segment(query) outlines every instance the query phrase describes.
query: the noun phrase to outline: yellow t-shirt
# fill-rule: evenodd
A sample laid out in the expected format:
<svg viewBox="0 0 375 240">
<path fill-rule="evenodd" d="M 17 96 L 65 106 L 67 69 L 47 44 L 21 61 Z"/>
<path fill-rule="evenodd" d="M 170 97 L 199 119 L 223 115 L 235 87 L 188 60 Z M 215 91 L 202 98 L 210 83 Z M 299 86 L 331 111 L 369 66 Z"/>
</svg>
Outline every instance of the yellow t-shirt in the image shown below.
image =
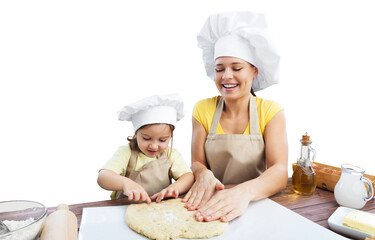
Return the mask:
<svg viewBox="0 0 375 240">
<path fill-rule="evenodd" d="M 118 174 L 121 174 L 126 171 L 130 158 L 131 154 L 131 150 L 129 145 L 119 146 L 118 150 L 114 154 L 106 163 L 102 168 L 103 169 L 111 170 Z M 191 171 L 182 156 L 176 149 L 172 149 L 170 159 L 172 163 L 170 171 L 172 177 L 176 180 L 181 176 L 186 173 Z M 156 158 L 150 158 L 143 154 L 144 153 L 139 152 L 137 158 L 136 164 L 135 166 L 135 170 L 139 170 L 143 165 L 149 162 L 156 160 Z M 168 152 L 169 148 L 164 151 Z"/>
<path fill-rule="evenodd" d="M 196 120 L 202 124 L 208 134 L 212 124 L 213 118 L 216 108 L 218 96 L 216 96 L 212 98 L 203 99 L 196 103 L 193 110 L 193 116 Z M 267 100 L 261 98 L 255 97 L 256 101 L 258 115 L 259 129 L 262 135 L 267 124 L 273 117 L 278 112 L 283 109 L 281 105 L 273 101 Z M 225 134 L 222 129 L 219 122 L 217 129 L 216 134 Z M 243 134 L 250 134 L 250 125 L 249 123 L 246 129 Z"/>
</svg>

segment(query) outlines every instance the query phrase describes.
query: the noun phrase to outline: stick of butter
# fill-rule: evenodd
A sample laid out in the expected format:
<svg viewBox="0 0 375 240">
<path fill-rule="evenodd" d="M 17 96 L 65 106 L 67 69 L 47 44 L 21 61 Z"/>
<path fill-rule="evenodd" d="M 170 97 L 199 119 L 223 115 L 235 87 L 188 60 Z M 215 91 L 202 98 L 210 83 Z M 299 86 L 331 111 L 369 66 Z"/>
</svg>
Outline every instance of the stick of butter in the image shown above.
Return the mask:
<svg viewBox="0 0 375 240">
<path fill-rule="evenodd" d="M 345 216 L 342 224 L 345 226 L 365 232 L 374 235 L 375 233 L 375 214 L 370 213 L 362 211 L 355 210 L 348 213 Z"/>
</svg>

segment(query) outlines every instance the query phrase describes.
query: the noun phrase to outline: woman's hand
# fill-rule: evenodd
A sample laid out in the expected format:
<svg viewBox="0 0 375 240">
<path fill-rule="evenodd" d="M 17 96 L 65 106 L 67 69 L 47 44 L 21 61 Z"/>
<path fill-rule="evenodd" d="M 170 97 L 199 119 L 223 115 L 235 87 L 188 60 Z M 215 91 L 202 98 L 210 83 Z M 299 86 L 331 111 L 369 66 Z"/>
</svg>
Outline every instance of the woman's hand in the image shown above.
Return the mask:
<svg viewBox="0 0 375 240">
<path fill-rule="evenodd" d="M 195 182 L 191 188 L 185 196 L 182 201 L 186 203 L 185 207 L 189 210 L 195 210 L 202 206 L 204 206 L 208 200 L 212 197 L 216 190 L 220 190 L 224 189 L 224 185 L 217 179 L 216 179 L 211 171 L 206 168 L 199 173 L 197 178 Z"/>
<path fill-rule="evenodd" d="M 140 185 L 132 180 L 128 178 L 126 178 L 125 182 L 124 180 L 123 190 L 123 194 L 128 197 L 128 200 L 139 201 L 144 202 L 142 201 L 146 201 L 148 204 L 151 203 L 151 200 L 144 188 Z"/>
<path fill-rule="evenodd" d="M 165 197 L 172 197 L 177 198 L 179 196 L 179 192 L 178 189 L 174 188 L 171 186 L 169 186 L 169 187 L 162 190 L 158 193 L 157 193 L 152 196 L 151 195 L 151 200 L 155 200 L 156 198 L 156 203 L 160 203 Z"/>
<path fill-rule="evenodd" d="M 228 222 L 243 214 L 246 210 L 250 202 L 250 198 L 245 195 L 246 191 L 245 187 L 240 184 L 232 188 L 219 191 L 216 192 L 209 201 L 196 212 L 195 215 L 197 221 L 207 221 L 207 222 L 219 219 L 224 222 Z"/>
</svg>

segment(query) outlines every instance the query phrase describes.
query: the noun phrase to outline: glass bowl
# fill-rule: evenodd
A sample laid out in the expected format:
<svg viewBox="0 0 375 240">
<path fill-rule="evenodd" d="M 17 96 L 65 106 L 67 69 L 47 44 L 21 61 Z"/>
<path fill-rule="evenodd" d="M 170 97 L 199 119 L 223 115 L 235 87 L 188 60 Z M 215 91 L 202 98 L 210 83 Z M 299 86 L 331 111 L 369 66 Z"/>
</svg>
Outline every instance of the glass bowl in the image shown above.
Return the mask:
<svg viewBox="0 0 375 240">
<path fill-rule="evenodd" d="M 42 204 L 37 202 L 24 200 L 16 200 L 12 201 L 8 201 L 0 202 L 0 219 L 8 228 L 10 232 L 0 235 L 0 240 L 34 240 L 40 233 L 42 229 L 47 216 L 47 208 Z"/>
</svg>

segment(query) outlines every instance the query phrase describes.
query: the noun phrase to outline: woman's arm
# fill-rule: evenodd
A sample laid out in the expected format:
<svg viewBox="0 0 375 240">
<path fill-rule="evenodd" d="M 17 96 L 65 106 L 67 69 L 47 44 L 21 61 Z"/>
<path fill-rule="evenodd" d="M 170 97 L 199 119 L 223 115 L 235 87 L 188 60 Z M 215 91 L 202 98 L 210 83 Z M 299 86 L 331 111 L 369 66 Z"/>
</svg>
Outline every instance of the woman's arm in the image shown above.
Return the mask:
<svg viewBox="0 0 375 240">
<path fill-rule="evenodd" d="M 270 120 L 265 129 L 264 136 L 266 156 L 267 170 L 258 177 L 240 184 L 231 188 L 216 192 L 214 196 L 207 203 L 207 204 L 196 212 L 196 219 L 199 221 L 212 221 L 220 218 L 223 221 L 230 221 L 244 213 L 251 201 L 259 200 L 271 196 L 286 187 L 288 176 L 287 169 L 288 155 L 288 149 L 284 111 L 280 111 Z"/>
<path fill-rule="evenodd" d="M 249 192 L 251 196 L 251 200 L 253 201 L 265 198 L 275 194 L 286 187 L 288 179 L 288 148 L 284 110 L 280 110 L 268 123 L 265 128 L 264 135 L 267 170 L 257 178 L 248 186 Z"/>
<path fill-rule="evenodd" d="M 123 191 L 123 194 L 128 197 L 129 200 L 140 201 L 145 201 L 148 203 L 152 202 L 147 193 L 142 186 L 130 179 L 126 177 L 120 175 L 110 170 L 102 169 L 99 173 L 97 180 L 98 183 L 103 189 L 115 191 Z"/>
<path fill-rule="evenodd" d="M 194 174 L 195 180 L 196 180 L 192 187 L 182 200 L 186 203 L 186 207 L 190 210 L 194 210 L 203 205 L 210 199 L 216 190 L 220 190 L 224 188 L 223 184 L 219 180 L 215 178 L 213 174 L 207 167 L 207 163 L 206 161 L 204 147 L 207 135 L 206 131 L 202 125 L 193 116 L 192 121 L 192 133 L 191 156 L 192 159 L 191 168 Z"/>
</svg>

